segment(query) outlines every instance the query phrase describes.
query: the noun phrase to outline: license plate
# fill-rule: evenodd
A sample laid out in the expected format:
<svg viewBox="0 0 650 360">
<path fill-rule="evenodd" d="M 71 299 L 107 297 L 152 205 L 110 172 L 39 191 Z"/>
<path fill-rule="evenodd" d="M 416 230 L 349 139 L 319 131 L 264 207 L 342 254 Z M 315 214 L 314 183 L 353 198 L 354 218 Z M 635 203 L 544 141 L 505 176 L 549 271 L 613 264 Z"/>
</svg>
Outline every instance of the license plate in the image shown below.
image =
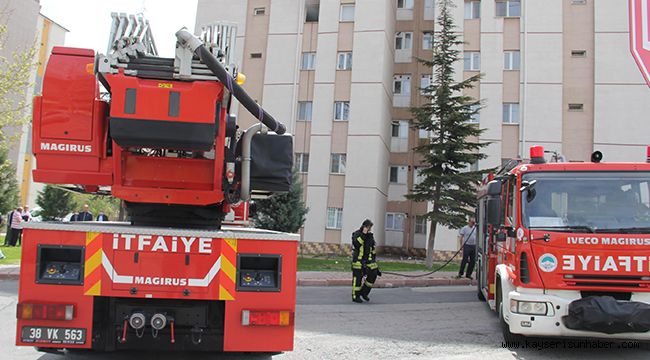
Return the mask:
<svg viewBox="0 0 650 360">
<path fill-rule="evenodd" d="M 86 329 L 76 328 L 61 328 L 39 327 L 29 327 L 27 326 L 22 328 L 22 341 L 29 343 L 69 344 L 73 344 L 78 345 L 85 344 L 86 340 Z"/>
</svg>

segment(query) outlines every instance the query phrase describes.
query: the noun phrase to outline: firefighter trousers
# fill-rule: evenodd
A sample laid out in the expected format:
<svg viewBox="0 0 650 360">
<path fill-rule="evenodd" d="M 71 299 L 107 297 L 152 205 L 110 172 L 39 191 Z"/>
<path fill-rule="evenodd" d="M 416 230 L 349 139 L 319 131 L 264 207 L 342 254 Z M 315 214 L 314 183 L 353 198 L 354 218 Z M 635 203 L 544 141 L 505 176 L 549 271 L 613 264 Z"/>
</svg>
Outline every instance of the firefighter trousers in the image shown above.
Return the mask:
<svg viewBox="0 0 650 360">
<path fill-rule="evenodd" d="M 353 278 L 352 293 L 352 298 L 355 299 L 361 296 L 367 297 L 373 287 L 377 277 L 378 273 L 378 269 L 376 264 L 370 264 L 363 269 L 359 269 L 353 268 L 352 271 Z"/>
</svg>

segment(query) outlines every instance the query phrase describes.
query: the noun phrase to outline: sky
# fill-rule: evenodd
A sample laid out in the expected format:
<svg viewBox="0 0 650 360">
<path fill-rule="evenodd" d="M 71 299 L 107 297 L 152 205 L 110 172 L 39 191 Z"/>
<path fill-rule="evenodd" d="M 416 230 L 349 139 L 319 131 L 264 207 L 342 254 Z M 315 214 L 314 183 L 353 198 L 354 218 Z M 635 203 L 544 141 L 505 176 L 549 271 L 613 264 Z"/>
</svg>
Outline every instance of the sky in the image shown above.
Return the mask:
<svg viewBox="0 0 650 360">
<path fill-rule="evenodd" d="M 64 0 L 40 0 L 42 14 L 69 30 L 66 35 L 65 46 L 72 47 L 89 48 L 105 54 L 108 46 L 108 37 L 111 25 L 111 12 L 123 12 L 129 14 L 144 13 L 145 17 L 149 20 L 155 42 L 160 56 L 173 58 L 176 40 L 174 33 L 184 26 L 194 33 L 197 4 L 197 0 Z"/>
</svg>

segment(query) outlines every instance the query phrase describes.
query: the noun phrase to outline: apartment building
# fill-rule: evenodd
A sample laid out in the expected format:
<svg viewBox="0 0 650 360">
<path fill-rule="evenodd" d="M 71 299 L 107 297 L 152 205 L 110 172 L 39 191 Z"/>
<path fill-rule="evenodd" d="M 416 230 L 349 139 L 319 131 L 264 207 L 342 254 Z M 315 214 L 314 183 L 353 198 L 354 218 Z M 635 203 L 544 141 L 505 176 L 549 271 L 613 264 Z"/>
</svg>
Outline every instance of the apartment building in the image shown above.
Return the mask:
<svg viewBox="0 0 650 360">
<path fill-rule="evenodd" d="M 427 58 L 435 38 L 436 1 L 432 0 L 199 0 L 196 28 L 219 20 L 238 23 L 237 58 L 248 80 L 244 88 L 274 116 L 285 122 L 295 137 L 296 164 L 302 176 L 309 213 L 302 234 L 302 249 L 307 252 L 334 252 L 349 249 L 349 234 L 366 218 L 374 219 L 376 239 L 384 250 L 422 255 L 426 246 L 428 226 L 423 216 L 429 205 L 406 200 L 404 196 L 418 179 L 421 158 L 411 149 L 427 139 L 427 135 L 410 127 L 410 106 L 423 104 L 420 89 L 432 81 L 431 70 L 419 64 L 416 58 Z M 481 73 L 484 78 L 467 94 L 484 100 L 482 112 L 471 121 L 486 129 L 479 141 L 491 142 L 485 150 L 488 158 L 469 167 L 475 169 L 499 166 L 504 160 L 519 156 L 526 157 L 528 146 L 539 144 L 564 155 L 570 161 L 588 161 L 593 150 L 603 151 L 606 161 L 643 160 L 650 127 L 650 93 L 629 52 L 627 2 L 603 0 L 499 0 L 455 1 L 454 18 L 464 39 L 463 58 L 456 66 L 458 79 Z M 440 259 L 459 248 L 454 230 L 440 228 L 434 246 Z M 245 127 L 255 120 L 241 109 L 235 109 Z"/>
</svg>

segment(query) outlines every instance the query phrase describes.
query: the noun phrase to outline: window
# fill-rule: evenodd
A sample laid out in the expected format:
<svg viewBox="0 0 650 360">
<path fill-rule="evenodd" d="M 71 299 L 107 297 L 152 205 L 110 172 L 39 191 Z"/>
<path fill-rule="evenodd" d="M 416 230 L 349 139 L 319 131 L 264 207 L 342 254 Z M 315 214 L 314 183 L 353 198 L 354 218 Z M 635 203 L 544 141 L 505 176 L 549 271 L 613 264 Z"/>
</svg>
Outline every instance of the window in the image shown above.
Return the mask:
<svg viewBox="0 0 650 360">
<path fill-rule="evenodd" d="M 347 22 L 354 21 L 354 17 L 355 5 L 353 4 L 343 4 L 341 5 L 340 16 L 340 21 L 345 22 Z"/>
<path fill-rule="evenodd" d="M 408 121 L 402 120 L 398 120 L 400 121 L 393 121 L 392 124 L 392 134 L 391 132 L 392 137 L 396 138 L 407 139 L 408 137 L 408 125 L 409 127 Z"/>
<path fill-rule="evenodd" d="M 519 17 L 521 13 L 521 4 L 520 0 L 496 0 L 496 17 Z"/>
<path fill-rule="evenodd" d="M 400 9 L 412 9 L 414 1 L 412 0 L 397 0 L 397 8 Z"/>
<path fill-rule="evenodd" d="M 315 62 L 316 54 L 315 52 L 302 52 L 301 70 L 314 70 L 315 66 Z"/>
<path fill-rule="evenodd" d="M 518 51 L 505 51 L 504 54 L 504 70 L 519 70 L 520 68 L 520 52 Z"/>
<path fill-rule="evenodd" d="M 426 234 L 427 218 L 424 216 L 416 216 L 415 219 L 415 233 L 418 234 Z"/>
<path fill-rule="evenodd" d="M 259 15 L 265 15 L 265 8 L 263 7 L 259 7 L 254 9 L 254 15 L 258 16 Z"/>
<path fill-rule="evenodd" d="M 304 173 L 308 172 L 309 158 L 309 154 L 307 153 L 296 153 L 295 156 L 295 165 L 297 169 L 298 172 Z"/>
<path fill-rule="evenodd" d="M 571 52 L 571 56 L 574 57 L 586 57 L 586 50 L 572 50 Z"/>
<path fill-rule="evenodd" d="M 350 105 L 349 102 L 345 101 L 334 102 L 334 120 L 341 121 L 345 121 L 349 120 L 349 109 Z"/>
<path fill-rule="evenodd" d="M 418 138 L 421 139 L 427 139 L 429 138 L 429 134 L 427 130 L 425 129 L 419 129 L 418 132 Z"/>
<path fill-rule="evenodd" d="M 422 44 L 422 49 L 425 50 L 429 50 L 433 48 L 433 33 L 429 32 L 425 32 L 423 33 Z"/>
<path fill-rule="evenodd" d="M 402 231 L 403 231 L 404 227 L 404 224 L 405 214 L 401 213 L 386 213 L 386 215 L 385 230 Z"/>
<path fill-rule="evenodd" d="M 345 172 L 346 160 L 346 154 L 332 154 L 331 157 L 331 163 L 330 172 L 336 174 L 344 174 Z"/>
<path fill-rule="evenodd" d="M 298 105 L 298 120 L 301 121 L 311 121 L 312 119 L 312 102 L 310 101 L 305 101 L 303 102 L 299 102 Z"/>
<path fill-rule="evenodd" d="M 518 124 L 519 122 L 519 104 L 517 103 L 503 103 L 503 123 Z"/>
<path fill-rule="evenodd" d="M 434 0 L 425 0 L 424 3 L 424 7 L 427 8 L 434 8 Z"/>
<path fill-rule="evenodd" d="M 395 75 L 394 78 L 394 84 L 393 91 L 395 95 L 410 95 L 410 84 L 411 76 L 409 75 Z"/>
<path fill-rule="evenodd" d="M 341 208 L 329 208 L 328 206 L 327 211 L 327 226 L 325 226 L 329 229 L 341 229 L 342 227 L 342 217 L 343 209 Z"/>
<path fill-rule="evenodd" d="M 425 95 L 427 93 L 426 89 L 431 85 L 433 79 L 433 75 L 429 74 L 424 74 L 426 75 L 421 75 L 420 88 L 420 93 L 421 95 Z"/>
<path fill-rule="evenodd" d="M 468 122 L 469 123 L 476 123 L 476 124 L 480 123 L 480 112 L 477 112 L 473 114 Z M 476 111 L 480 111 L 480 105 L 472 105 L 470 109 L 472 112 Z"/>
<path fill-rule="evenodd" d="M 475 172 L 479 170 L 479 166 L 478 161 L 476 161 L 474 162 L 466 165 L 461 171 L 462 172 Z"/>
<path fill-rule="evenodd" d="M 480 52 L 464 52 L 464 70 L 467 71 L 479 71 L 480 69 Z"/>
<path fill-rule="evenodd" d="M 584 110 L 584 106 L 583 104 L 579 104 L 575 103 L 573 104 L 568 104 L 568 110 L 571 111 L 582 111 Z"/>
<path fill-rule="evenodd" d="M 337 70 L 350 70 L 352 66 L 352 53 L 350 52 L 340 52 L 342 53 L 338 53 Z"/>
<path fill-rule="evenodd" d="M 420 167 L 414 167 L 413 176 L 413 185 L 418 185 L 422 183 L 424 181 L 425 177 L 422 172 L 424 168 Z"/>
<path fill-rule="evenodd" d="M 480 1 L 466 1 L 464 4 L 464 14 L 465 12 L 464 18 L 467 19 L 479 19 L 480 17 Z"/>
<path fill-rule="evenodd" d="M 586 0 L 572 0 L 572 5 L 584 5 L 586 4 Z"/>
<path fill-rule="evenodd" d="M 407 166 L 391 166 L 390 168 L 389 177 L 389 181 L 390 183 L 401 184 L 406 184 L 407 178 L 408 169 Z"/>
<path fill-rule="evenodd" d="M 413 33 L 411 32 L 396 32 L 395 37 L 395 50 L 411 49 L 412 47 L 412 39 Z"/>
<path fill-rule="evenodd" d="M 262 58 L 262 53 L 251 53 L 250 56 L 252 58 L 257 59 Z"/>
<path fill-rule="evenodd" d="M 306 0 L 305 5 L 305 22 L 318 22 L 319 18 L 319 9 L 320 1 L 318 0 Z"/>
</svg>

